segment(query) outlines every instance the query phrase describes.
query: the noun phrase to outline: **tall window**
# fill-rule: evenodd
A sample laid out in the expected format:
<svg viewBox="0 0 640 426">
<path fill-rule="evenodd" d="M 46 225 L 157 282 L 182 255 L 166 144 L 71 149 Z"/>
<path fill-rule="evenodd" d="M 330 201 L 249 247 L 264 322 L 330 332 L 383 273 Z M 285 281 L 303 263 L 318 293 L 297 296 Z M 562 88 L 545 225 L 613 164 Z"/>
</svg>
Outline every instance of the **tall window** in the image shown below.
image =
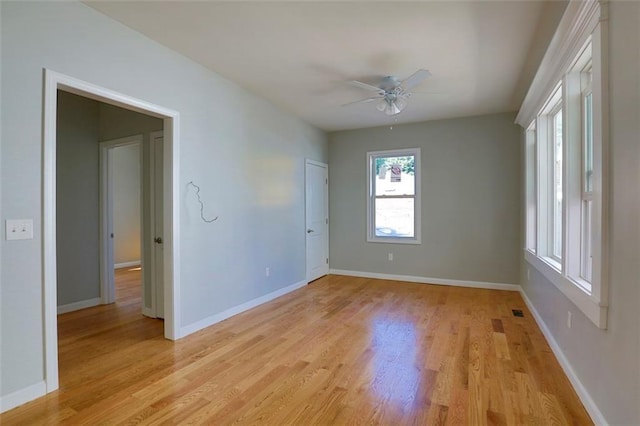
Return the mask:
<svg viewBox="0 0 640 426">
<path fill-rule="evenodd" d="M 420 193 L 419 189 L 420 177 L 420 148 L 399 150 L 368 152 L 368 179 L 369 183 L 368 194 L 368 241 L 373 242 L 406 243 L 420 244 Z"/>
<path fill-rule="evenodd" d="M 524 256 L 530 266 L 535 268 L 568 298 L 598 327 L 606 329 L 608 304 L 608 275 L 609 203 L 607 164 L 609 152 L 608 103 L 607 44 L 608 22 L 605 2 L 572 2 L 565 12 L 560 28 L 572 28 L 571 32 L 559 29 L 556 35 L 560 41 L 550 45 L 516 120 L 521 126 L 525 127 L 526 157 L 526 243 Z"/>
</svg>

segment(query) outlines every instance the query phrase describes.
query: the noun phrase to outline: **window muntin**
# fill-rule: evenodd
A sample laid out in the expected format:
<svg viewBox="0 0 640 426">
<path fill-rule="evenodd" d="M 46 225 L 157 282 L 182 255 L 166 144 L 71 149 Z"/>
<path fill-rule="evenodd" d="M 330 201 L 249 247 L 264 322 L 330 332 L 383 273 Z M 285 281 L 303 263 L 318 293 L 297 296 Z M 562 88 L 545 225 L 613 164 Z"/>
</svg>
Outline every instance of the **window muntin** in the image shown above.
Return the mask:
<svg viewBox="0 0 640 426">
<path fill-rule="evenodd" d="M 408 243 L 420 243 L 420 203 L 419 198 L 420 150 L 416 149 L 370 152 L 368 156 L 369 199 L 368 206 L 368 241 L 373 242 Z"/>
</svg>

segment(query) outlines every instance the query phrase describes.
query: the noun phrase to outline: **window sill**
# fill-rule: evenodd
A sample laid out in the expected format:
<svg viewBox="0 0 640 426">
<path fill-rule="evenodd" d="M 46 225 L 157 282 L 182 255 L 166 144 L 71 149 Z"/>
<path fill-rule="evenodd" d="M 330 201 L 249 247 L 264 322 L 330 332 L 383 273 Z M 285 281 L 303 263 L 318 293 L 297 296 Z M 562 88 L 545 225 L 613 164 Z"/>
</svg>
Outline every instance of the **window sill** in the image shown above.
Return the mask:
<svg viewBox="0 0 640 426">
<path fill-rule="evenodd" d="M 418 238 L 411 238 L 377 237 L 367 237 L 367 242 L 374 243 L 402 244 L 418 245 L 421 244 L 421 240 Z"/>
<path fill-rule="evenodd" d="M 553 265 L 553 260 L 539 257 L 529 250 L 525 249 L 524 254 L 525 260 L 534 268 L 538 271 L 561 292 L 588 318 L 600 329 L 606 329 L 607 307 L 602 305 L 595 297 L 587 293 L 583 287 L 572 279 L 565 276 Z"/>
</svg>

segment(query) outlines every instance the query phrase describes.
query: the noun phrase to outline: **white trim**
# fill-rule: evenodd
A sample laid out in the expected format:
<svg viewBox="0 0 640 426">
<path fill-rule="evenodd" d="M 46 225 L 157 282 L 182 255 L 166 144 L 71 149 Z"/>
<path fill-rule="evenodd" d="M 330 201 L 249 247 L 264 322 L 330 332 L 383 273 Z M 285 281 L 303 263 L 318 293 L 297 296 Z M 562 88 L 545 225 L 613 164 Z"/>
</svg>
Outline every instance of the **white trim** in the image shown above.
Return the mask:
<svg viewBox="0 0 640 426">
<path fill-rule="evenodd" d="M 165 305 L 164 312 L 165 338 L 172 340 L 180 339 L 180 305 L 180 205 L 181 199 L 180 195 L 179 142 L 180 116 L 176 111 L 173 116 L 165 117 L 163 125 L 164 181 L 164 207 L 163 211 L 164 231 L 164 297 Z"/>
<path fill-rule="evenodd" d="M 42 225 L 44 308 L 44 347 L 45 351 L 44 376 L 46 384 L 46 392 L 51 392 L 59 388 L 58 374 L 57 301 L 57 281 L 56 216 L 56 137 L 57 115 L 57 91 L 59 83 L 59 76 L 45 69 L 44 74 L 45 81 L 43 137 L 43 210 Z"/>
<path fill-rule="evenodd" d="M 156 165 L 156 149 L 155 140 L 159 137 L 164 137 L 162 131 L 154 131 L 149 134 L 148 158 L 149 166 L 148 170 L 149 192 L 148 202 L 149 222 L 149 231 L 148 242 L 150 246 L 148 257 L 148 268 L 151 299 L 151 306 L 142 310 L 148 313 L 151 313 L 150 317 L 157 318 L 159 309 L 158 302 L 158 292 L 156 256 L 158 248 L 155 242 L 156 234 Z M 143 281 L 143 288 L 147 283 Z M 164 145 L 163 146 L 163 157 L 164 155 Z M 163 308 L 163 318 L 164 316 L 164 306 Z M 164 231 L 160 235 L 164 235 Z M 162 142 L 164 144 L 164 138 Z"/>
<path fill-rule="evenodd" d="M 567 376 L 574 388 L 578 396 L 596 425 L 608 425 L 606 420 L 589 393 L 579 378 L 559 345 L 524 290 L 521 288 L 520 292 L 523 299 L 528 308 L 531 312 L 538 326 L 542 332 L 564 372 Z"/>
<path fill-rule="evenodd" d="M 0 397 L 0 413 L 2 413 L 29 402 L 46 394 L 47 388 L 45 381 L 43 380 L 7 395 Z"/>
<path fill-rule="evenodd" d="M 570 1 L 566 9 L 559 25 L 542 60 L 517 116 L 515 122 L 526 129 L 537 115 L 540 107 L 553 91 L 557 82 L 561 80 L 564 74 L 571 64 L 589 36 L 598 24 L 600 16 L 600 5 L 598 0 L 588 0 L 584 1 Z"/>
<path fill-rule="evenodd" d="M 524 258 L 530 265 L 538 271 L 580 309 L 595 325 L 601 329 L 606 329 L 607 325 L 607 313 L 608 307 L 603 303 L 598 301 L 594 296 L 587 294 L 580 283 L 575 283 L 569 278 L 562 274 L 550 264 L 525 248 L 524 253 Z"/>
<path fill-rule="evenodd" d="M 330 269 L 330 274 L 369 278 L 419 283 L 463 287 L 487 289 L 513 291 L 520 291 L 521 285 L 504 283 L 498 283 L 475 281 L 457 280 L 404 275 L 377 273 L 335 269 Z"/>
<path fill-rule="evenodd" d="M 57 306 L 57 313 L 58 315 L 79 310 L 100 305 L 102 302 L 102 300 L 99 296 L 98 298 L 94 298 L 76 302 L 64 305 Z"/>
<path fill-rule="evenodd" d="M 241 313 L 270 301 L 307 285 L 306 280 L 303 280 L 265 295 L 236 306 L 183 327 L 180 331 L 181 338 L 222 321 L 233 316 Z"/>
<path fill-rule="evenodd" d="M 42 228 L 43 266 L 44 349 L 44 376 L 47 392 L 51 392 L 59 388 L 58 371 L 56 241 L 56 139 L 57 93 L 58 89 L 127 109 L 164 119 L 165 169 L 166 194 L 164 207 L 165 213 L 165 236 L 169 249 L 165 251 L 165 322 L 165 338 L 175 340 L 180 326 L 179 205 L 180 201 L 179 174 L 179 113 L 147 102 L 44 68 L 43 154 Z"/>
<path fill-rule="evenodd" d="M 117 263 L 114 264 L 114 269 L 124 268 L 131 267 L 141 266 L 141 260 L 134 260 L 136 261 L 132 261 Z"/>
</svg>

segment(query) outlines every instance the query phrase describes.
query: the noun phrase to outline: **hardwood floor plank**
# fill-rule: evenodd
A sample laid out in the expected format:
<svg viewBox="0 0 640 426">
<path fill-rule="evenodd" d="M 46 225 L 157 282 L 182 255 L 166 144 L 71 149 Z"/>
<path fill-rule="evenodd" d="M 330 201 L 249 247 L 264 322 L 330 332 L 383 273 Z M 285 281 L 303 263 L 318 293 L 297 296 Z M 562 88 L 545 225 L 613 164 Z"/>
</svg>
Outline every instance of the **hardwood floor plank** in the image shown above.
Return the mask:
<svg viewBox="0 0 640 426">
<path fill-rule="evenodd" d="M 117 275 L 117 302 L 58 316 L 60 390 L 0 415 L 2 425 L 43 424 L 93 425 L 98 424 L 214 424 L 333 425 L 384 424 L 415 425 L 592 424 L 588 416 L 522 300 L 516 292 L 440 286 L 330 275 L 294 292 L 175 342 L 163 339 L 163 321 L 141 316 L 140 270 L 118 270 Z M 511 309 L 522 309 L 524 318 L 512 317 Z"/>
</svg>

